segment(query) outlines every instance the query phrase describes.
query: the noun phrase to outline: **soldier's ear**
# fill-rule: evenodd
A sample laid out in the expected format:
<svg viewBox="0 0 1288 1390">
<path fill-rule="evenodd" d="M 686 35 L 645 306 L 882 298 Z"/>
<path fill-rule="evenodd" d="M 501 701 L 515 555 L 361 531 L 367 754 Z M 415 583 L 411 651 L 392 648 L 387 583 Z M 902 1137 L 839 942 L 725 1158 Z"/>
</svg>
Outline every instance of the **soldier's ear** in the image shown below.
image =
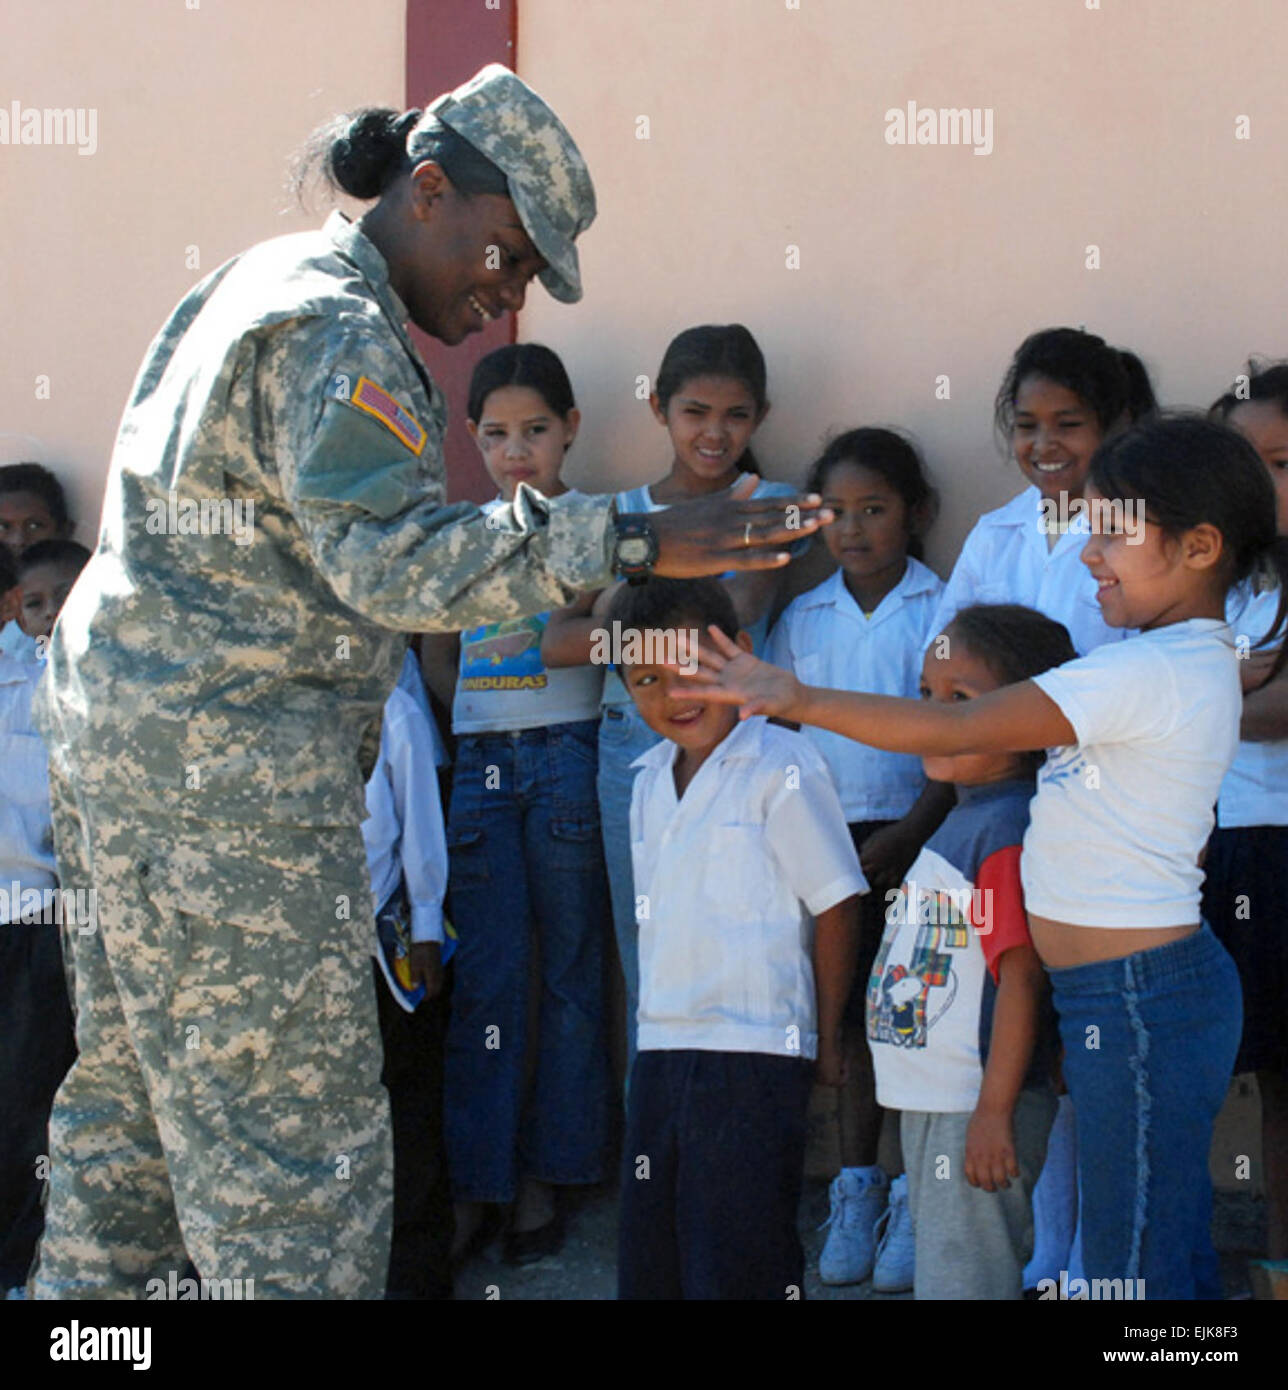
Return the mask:
<svg viewBox="0 0 1288 1390">
<path fill-rule="evenodd" d="M 410 190 L 410 203 L 413 216 L 418 220 L 426 220 L 441 208 L 443 199 L 452 186 L 441 166 L 433 160 L 423 160 L 409 172 Z"/>
</svg>

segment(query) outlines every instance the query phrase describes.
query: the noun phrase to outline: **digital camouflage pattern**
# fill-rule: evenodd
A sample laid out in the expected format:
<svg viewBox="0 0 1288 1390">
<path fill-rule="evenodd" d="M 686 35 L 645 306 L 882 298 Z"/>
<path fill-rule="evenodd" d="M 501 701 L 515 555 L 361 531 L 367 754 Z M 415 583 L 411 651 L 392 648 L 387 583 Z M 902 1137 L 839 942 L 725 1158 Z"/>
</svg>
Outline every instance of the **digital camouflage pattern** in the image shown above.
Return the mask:
<svg viewBox="0 0 1288 1390">
<path fill-rule="evenodd" d="M 335 213 L 322 231 L 264 242 L 212 274 L 181 303 L 149 351 L 121 426 L 108 484 L 100 544 L 65 604 L 51 648 L 39 715 L 54 757 L 73 770 L 85 796 L 148 815 L 298 825 L 358 825 L 364 813 L 363 783 L 355 752 L 395 682 L 406 643 L 394 631 L 455 630 L 543 611 L 610 581 L 611 499 L 574 493 L 550 501 L 529 490 L 487 517 L 470 503 L 447 506 L 441 448 L 446 408 L 405 331 L 406 312 L 388 283 L 385 261 L 357 226 Z M 172 534 L 148 529 L 209 498 L 253 504 L 253 540 L 242 545 L 234 535 Z M 424 435 L 419 455 L 376 413 L 353 402 L 364 379 L 396 403 Z"/>
<path fill-rule="evenodd" d="M 391 1151 L 368 955 L 374 931 L 360 830 L 364 780 L 357 753 L 396 680 L 408 630 L 457 629 L 543 611 L 609 579 L 610 499 L 573 494 L 550 502 L 529 490 L 487 518 L 473 505 L 444 506 L 444 402 L 412 346 L 382 257 L 357 226 L 335 213 L 323 230 L 263 243 L 213 273 L 180 304 L 149 350 L 119 429 L 98 547 L 61 613 L 35 712 L 50 751 L 55 832 L 63 887 L 98 889 L 98 929 L 65 933 L 81 1054 L 54 1102 L 47 1229 L 35 1288 L 42 1297 L 137 1296 L 191 1255 L 203 1279 L 255 1278 L 256 1296 L 378 1297 L 384 1281 L 391 1189 Z M 239 503 L 251 529 L 185 525 L 182 518 L 214 515 Z"/>
<path fill-rule="evenodd" d="M 99 891 L 97 931 L 63 930 L 77 1024 L 78 1059 L 58 1094 L 50 1125 L 51 1176 L 35 1294 L 47 1298 L 136 1298 L 148 1295 L 148 1281 L 182 1277 L 189 1256 L 203 1278 L 253 1280 L 254 1297 L 381 1297 L 392 1210 L 392 1154 L 369 961 L 372 922 L 366 893 L 350 896 L 365 879 L 365 856 L 357 829 L 259 828 L 76 815 L 74 790 L 55 786 L 55 825 L 65 882 L 93 879 Z"/>
<path fill-rule="evenodd" d="M 549 266 L 538 276 L 554 299 L 574 303 L 582 297 L 578 254 L 573 240 L 591 225 L 596 214 L 594 188 L 586 165 L 572 137 L 549 106 L 513 72 L 499 64 L 489 64 L 462 86 L 432 102 L 406 140 L 409 155 L 415 162 L 428 132 L 437 122 L 452 128 L 506 174 L 511 198 L 529 236 Z"/>
</svg>

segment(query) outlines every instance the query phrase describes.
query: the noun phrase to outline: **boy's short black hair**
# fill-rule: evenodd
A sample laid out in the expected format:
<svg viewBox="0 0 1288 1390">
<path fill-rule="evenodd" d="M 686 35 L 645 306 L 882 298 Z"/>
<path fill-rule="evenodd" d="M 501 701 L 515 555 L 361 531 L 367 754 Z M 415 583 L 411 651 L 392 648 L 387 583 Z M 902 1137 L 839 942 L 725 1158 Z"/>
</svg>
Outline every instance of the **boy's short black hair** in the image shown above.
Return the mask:
<svg viewBox="0 0 1288 1390">
<path fill-rule="evenodd" d="M 0 494 L 29 493 L 40 498 L 44 503 L 56 527 L 61 531 L 66 530 L 69 524 L 68 510 L 64 491 L 56 476 L 42 465 L 32 462 L 22 462 L 0 467 Z"/>
<path fill-rule="evenodd" d="M 732 599 L 723 585 L 715 578 L 679 579 L 653 576 L 642 585 L 623 585 L 610 604 L 607 623 L 619 622 L 622 631 L 667 630 L 690 624 L 697 626 L 704 635 L 709 624 L 714 624 L 732 640 L 736 639 L 740 627 Z"/>
<path fill-rule="evenodd" d="M 16 565 L 19 578 L 23 577 L 32 569 L 44 564 L 72 567 L 79 573 L 91 558 L 91 552 L 83 545 L 67 538 L 48 538 L 29 545 L 17 558 Z"/>
<path fill-rule="evenodd" d="M 17 586 L 19 580 L 16 559 L 6 545 L 0 545 L 0 596 L 7 593 Z"/>
</svg>

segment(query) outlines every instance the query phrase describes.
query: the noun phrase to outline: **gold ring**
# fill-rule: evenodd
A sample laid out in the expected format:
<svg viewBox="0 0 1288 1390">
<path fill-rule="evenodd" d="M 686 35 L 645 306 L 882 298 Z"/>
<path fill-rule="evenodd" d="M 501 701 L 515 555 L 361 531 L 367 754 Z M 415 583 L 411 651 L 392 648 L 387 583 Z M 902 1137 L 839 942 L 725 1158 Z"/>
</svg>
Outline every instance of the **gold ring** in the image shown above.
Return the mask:
<svg viewBox="0 0 1288 1390">
<path fill-rule="evenodd" d="M 750 546 L 752 524 L 749 520 L 745 525 L 744 534 L 744 546 Z"/>
</svg>

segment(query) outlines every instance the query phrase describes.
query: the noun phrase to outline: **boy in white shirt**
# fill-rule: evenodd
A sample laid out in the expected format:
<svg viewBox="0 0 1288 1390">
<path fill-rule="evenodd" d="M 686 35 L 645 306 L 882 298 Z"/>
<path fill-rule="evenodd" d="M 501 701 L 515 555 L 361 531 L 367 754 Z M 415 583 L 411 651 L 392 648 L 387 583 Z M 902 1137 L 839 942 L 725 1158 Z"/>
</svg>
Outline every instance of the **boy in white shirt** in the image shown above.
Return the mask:
<svg viewBox="0 0 1288 1390">
<path fill-rule="evenodd" d="M 619 1298 L 786 1299 L 802 1297 L 803 1255 L 796 1224 L 804 1161 L 807 1104 L 813 1079 L 835 1086 L 842 1080 L 841 1020 L 855 962 L 858 897 L 868 890 L 830 774 L 806 737 L 758 717 L 740 723 L 732 708 L 700 704 L 673 688 L 687 660 L 712 623 L 750 650 L 726 592 L 714 580 L 653 580 L 619 591 L 608 622 L 621 644 L 619 669 L 644 721 L 665 739 L 638 760 L 631 809 L 632 854 L 640 946 L 639 1047 L 630 1082 L 619 1234 Z"/>
</svg>

